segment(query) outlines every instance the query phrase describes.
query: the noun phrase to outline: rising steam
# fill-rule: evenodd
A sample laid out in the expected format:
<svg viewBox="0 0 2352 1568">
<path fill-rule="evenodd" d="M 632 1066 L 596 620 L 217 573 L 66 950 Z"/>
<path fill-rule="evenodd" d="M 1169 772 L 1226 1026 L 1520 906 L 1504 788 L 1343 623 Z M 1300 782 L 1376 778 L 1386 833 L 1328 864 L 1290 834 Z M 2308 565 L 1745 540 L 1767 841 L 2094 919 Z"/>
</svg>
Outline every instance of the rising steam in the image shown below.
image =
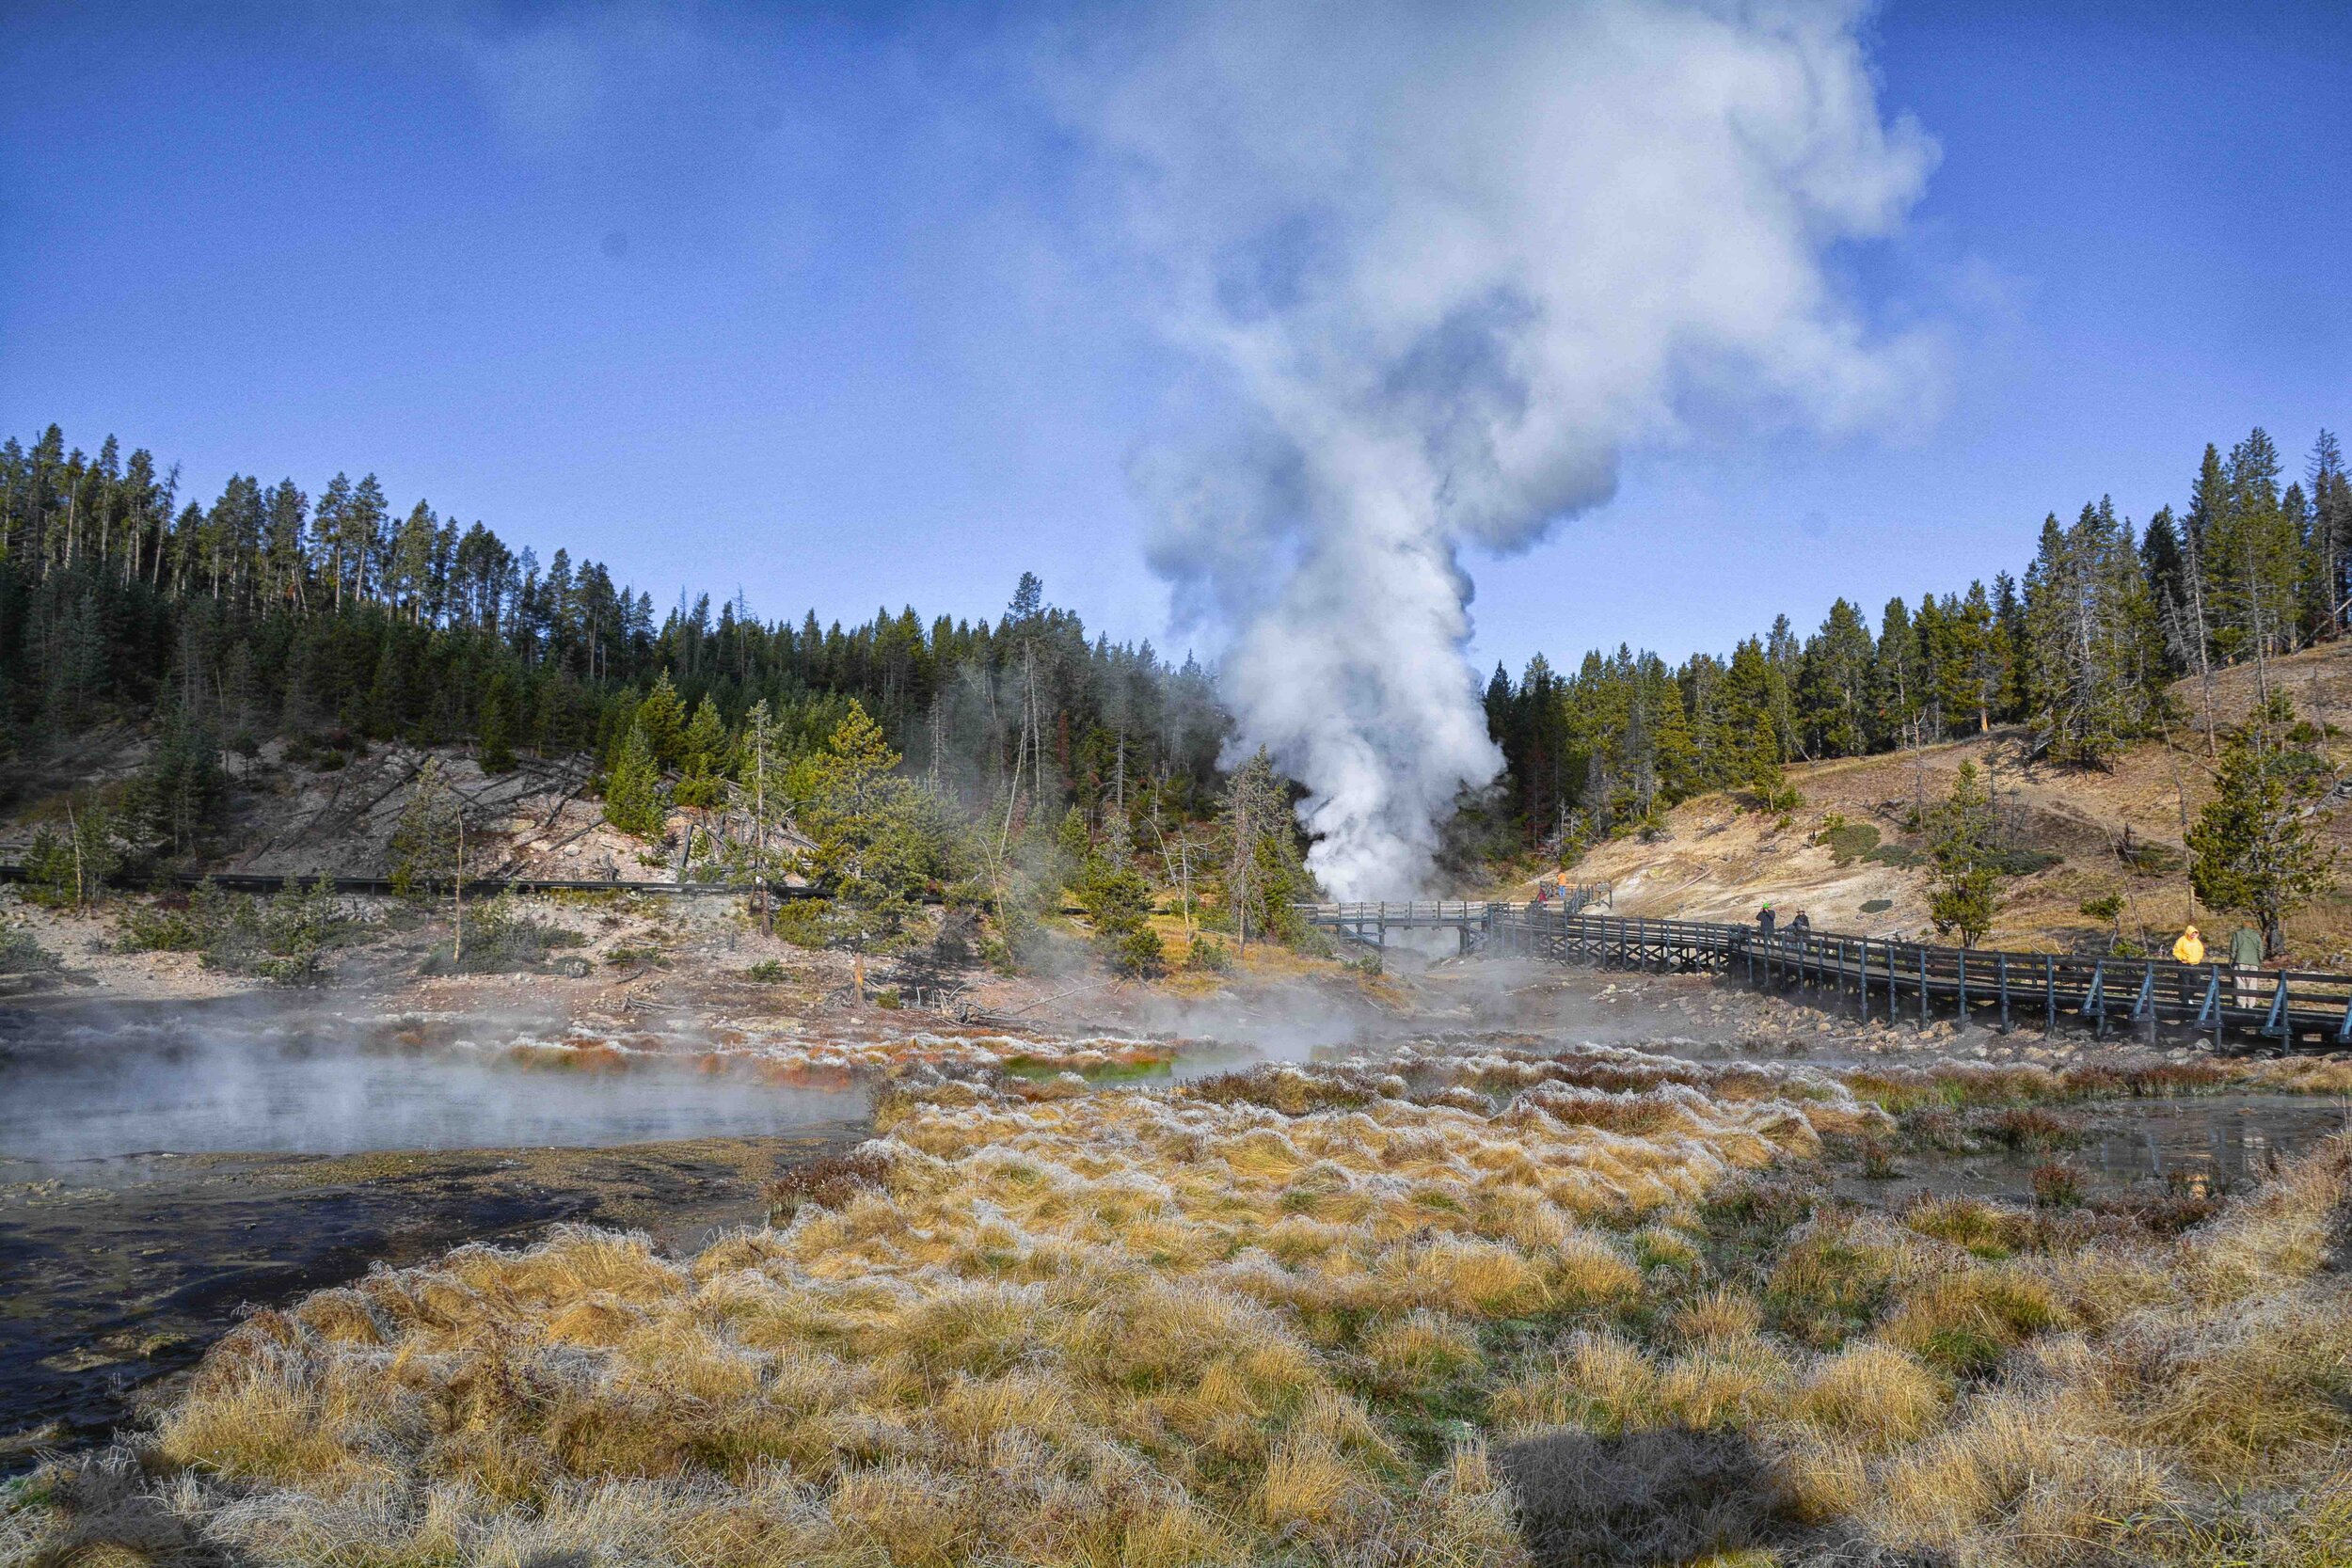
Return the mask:
<svg viewBox="0 0 2352 1568">
<path fill-rule="evenodd" d="M 1178 586 L 1181 606 L 1230 629 L 1222 677 L 1248 747 L 1263 743 L 1311 792 L 1312 867 L 1338 896 L 1400 896 L 1426 879 L 1439 819 L 1460 791 L 1500 771 L 1465 656 L 1470 593 L 1462 546 L 1511 552 L 1613 494 L 1622 451 L 1739 415 L 1851 430 L 1915 399 L 1928 379 L 1924 341 L 1872 341 L 1824 269 L 1830 246 L 1892 231 L 1919 192 L 1934 150 L 1911 121 L 1883 122 L 1853 4 L 1672 4 L 1652 0 L 1535 6 L 1239 3 L 1182 8 L 1066 78 L 1072 117 L 1120 166 L 1121 201 L 1166 330 L 1211 372 L 1205 409 L 1141 465 L 1159 516 L 1151 557 Z"/>
</svg>

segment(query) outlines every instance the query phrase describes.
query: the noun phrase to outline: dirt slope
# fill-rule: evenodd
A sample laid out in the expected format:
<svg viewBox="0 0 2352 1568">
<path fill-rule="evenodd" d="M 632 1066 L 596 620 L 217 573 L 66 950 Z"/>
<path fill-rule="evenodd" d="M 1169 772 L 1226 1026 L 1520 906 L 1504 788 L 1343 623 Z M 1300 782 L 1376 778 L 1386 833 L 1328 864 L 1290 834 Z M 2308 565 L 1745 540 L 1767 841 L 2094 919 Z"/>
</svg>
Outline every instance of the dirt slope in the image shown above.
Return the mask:
<svg viewBox="0 0 2352 1568">
<path fill-rule="evenodd" d="M 1788 772 L 1804 803 L 1785 819 L 1742 810 L 1721 794 L 1687 801 L 1669 815 L 1665 834 L 1651 842 L 1629 838 L 1594 848 L 1575 868 L 1575 877 L 1614 882 L 1617 911 L 1632 914 L 1745 919 L 1769 898 L 1785 917 L 1805 909 L 1818 926 L 1875 936 L 1929 933 L 1924 871 L 1868 859 L 1839 860 L 1817 836 L 1836 818 L 1875 828 L 1884 846 L 1919 847 L 1920 840 L 1903 830 L 1916 801 L 1945 796 L 1963 760 L 1991 776 L 2013 844 L 2059 858 L 2047 869 L 2003 881 L 2004 909 L 1988 942 L 2023 950 L 2068 950 L 2103 941 L 2104 927 L 2079 911 L 2082 901 L 2121 894 L 2126 935 L 2168 942 L 2192 911 L 2183 832 L 2213 792 L 2202 728 L 2204 692 L 2194 678 L 2174 688 L 2186 720 L 2169 737 L 2137 744 L 2104 773 L 2026 761 L 2024 731 L 2008 730 L 1915 752 L 1794 766 Z M 2352 744 L 2333 731 L 2352 728 L 2352 646 L 2338 644 L 2275 662 L 2263 675 L 2289 691 L 2301 713 L 2327 727 L 2339 767 L 2352 762 Z M 2309 966 L 2352 966 L 2352 900 L 2340 892 L 2289 924 L 2293 961 Z M 2257 695 L 2257 672 L 2244 666 L 2215 674 L 2214 722 L 2223 731 L 2240 720 Z M 2352 875 L 2352 810 L 2339 810 L 2325 831 Z M 2199 908 L 2193 915 L 2209 934 L 2234 922 Z"/>
</svg>

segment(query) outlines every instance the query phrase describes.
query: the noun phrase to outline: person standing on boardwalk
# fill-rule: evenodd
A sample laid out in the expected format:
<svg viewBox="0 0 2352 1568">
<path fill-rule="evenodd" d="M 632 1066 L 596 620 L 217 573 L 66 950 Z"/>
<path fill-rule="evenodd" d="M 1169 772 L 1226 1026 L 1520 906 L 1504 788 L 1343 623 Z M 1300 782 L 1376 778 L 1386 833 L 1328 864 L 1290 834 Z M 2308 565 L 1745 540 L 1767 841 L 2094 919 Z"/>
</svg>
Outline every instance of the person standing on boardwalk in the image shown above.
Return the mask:
<svg viewBox="0 0 2352 1568">
<path fill-rule="evenodd" d="M 2198 965 L 2204 962 L 2206 950 L 2198 928 L 2192 924 L 2186 927 L 2172 947 L 2172 956 L 2176 961 L 2188 965 Z"/>
<path fill-rule="evenodd" d="M 2237 1006 L 2249 1006 L 2253 999 L 2249 976 L 2259 971 L 2265 955 L 2263 932 L 2251 927 L 2241 926 L 2232 935 L 2230 951 L 2233 975 L 2233 987 Z"/>
<path fill-rule="evenodd" d="M 1773 935 L 1776 920 L 1775 912 L 1772 905 L 1768 901 L 1761 907 L 1756 917 L 1756 922 L 1760 934 L 1768 939 Z"/>
</svg>

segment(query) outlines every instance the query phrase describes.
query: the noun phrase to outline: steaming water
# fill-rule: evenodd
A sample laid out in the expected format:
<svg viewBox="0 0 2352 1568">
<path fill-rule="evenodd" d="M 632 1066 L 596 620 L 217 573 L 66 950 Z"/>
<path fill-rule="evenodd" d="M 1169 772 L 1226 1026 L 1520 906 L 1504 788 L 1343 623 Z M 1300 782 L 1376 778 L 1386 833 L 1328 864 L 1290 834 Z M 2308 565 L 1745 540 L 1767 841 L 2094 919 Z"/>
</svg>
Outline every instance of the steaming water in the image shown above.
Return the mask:
<svg viewBox="0 0 2352 1568">
<path fill-rule="evenodd" d="M 608 1074 L 524 1069 L 464 1052 L 371 1049 L 364 1027 L 331 1019 L 279 1022 L 204 1020 L 21 1024 L 0 1049 L 0 1157 L 43 1162 L 103 1159 L 151 1151 L 340 1154 L 376 1150 L 611 1146 L 698 1137 L 773 1134 L 839 1124 L 864 1111 L 860 1093 L 781 1086 L 660 1066 Z"/>
</svg>

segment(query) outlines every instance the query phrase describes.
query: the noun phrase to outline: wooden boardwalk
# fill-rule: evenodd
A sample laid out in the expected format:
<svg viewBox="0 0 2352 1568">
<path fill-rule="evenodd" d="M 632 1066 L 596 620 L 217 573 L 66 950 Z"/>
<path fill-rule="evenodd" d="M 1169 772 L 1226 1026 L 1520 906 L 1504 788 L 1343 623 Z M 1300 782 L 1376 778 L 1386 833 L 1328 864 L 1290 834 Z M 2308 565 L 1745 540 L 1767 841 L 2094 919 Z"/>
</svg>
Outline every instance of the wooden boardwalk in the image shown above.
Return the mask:
<svg viewBox="0 0 2352 1568">
<path fill-rule="evenodd" d="M 1727 974 L 1867 1020 L 1927 1023 L 1938 1014 L 2008 1029 L 2021 1022 L 2054 1030 L 2062 1019 L 2088 1024 L 2097 1035 L 2137 1030 L 2153 1041 L 2161 1029 L 2208 1036 L 2217 1050 L 2232 1037 L 2286 1050 L 2352 1047 L 2352 975 L 2306 971 L 2236 970 L 2222 962 L 2189 966 L 2172 960 L 2005 953 L 1810 931 L 1765 935 L 1754 925 L 1629 917 L 1589 912 L 1607 893 L 1605 883 L 1548 903 L 1462 902 L 1301 906 L 1313 923 L 1360 941 L 1382 941 L 1388 928 L 1450 927 L 1463 932 L 1464 950 L 1509 953 L 1617 969 Z"/>
</svg>

